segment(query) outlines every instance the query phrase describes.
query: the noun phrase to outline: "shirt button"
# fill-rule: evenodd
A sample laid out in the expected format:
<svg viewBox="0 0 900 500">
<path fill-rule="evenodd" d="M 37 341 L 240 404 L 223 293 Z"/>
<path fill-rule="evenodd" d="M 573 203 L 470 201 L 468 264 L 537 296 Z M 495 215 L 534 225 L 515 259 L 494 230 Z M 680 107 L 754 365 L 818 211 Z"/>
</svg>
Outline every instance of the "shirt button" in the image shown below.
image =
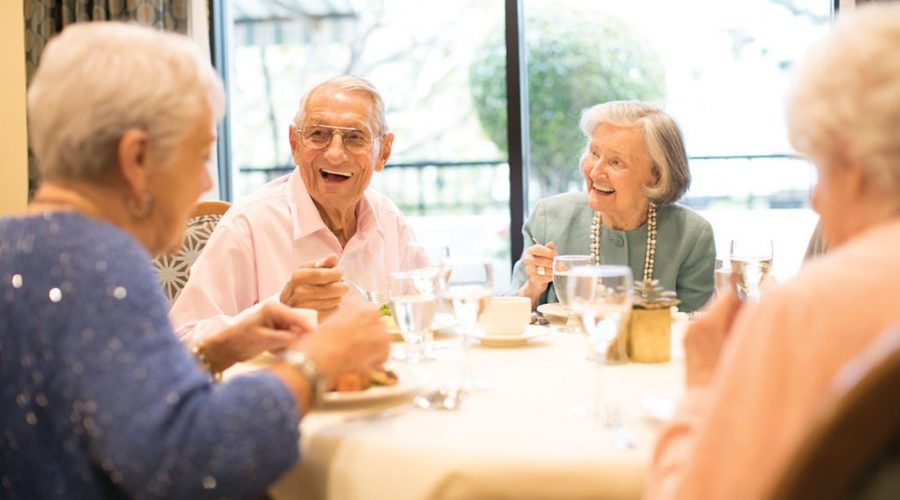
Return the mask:
<svg viewBox="0 0 900 500">
<path fill-rule="evenodd" d="M 608 239 L 615 245 L 621 248 L 624 244 L 624 239 L 622 236 L 618 235 L 610 235 Z"/>
</svg>

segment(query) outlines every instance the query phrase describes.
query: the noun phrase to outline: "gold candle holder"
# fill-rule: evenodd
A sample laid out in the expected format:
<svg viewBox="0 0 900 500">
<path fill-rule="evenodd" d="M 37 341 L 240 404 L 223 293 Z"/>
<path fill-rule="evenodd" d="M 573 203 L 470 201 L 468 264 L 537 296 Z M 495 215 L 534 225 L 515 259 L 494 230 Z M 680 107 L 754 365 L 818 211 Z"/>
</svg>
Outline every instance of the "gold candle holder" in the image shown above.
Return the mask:
<svg viewBox="0 0 900 500">
<path fill-rule="evenodd" d="M 627 351 L 629 359 L 634 362 L 645 363 L 660 363 L 669 361 L 671 357 L 671 329 L 673 320 L 669 307 L 659 309 L 633 309 L 629 315 L 627 333 Z"/>
</svg>

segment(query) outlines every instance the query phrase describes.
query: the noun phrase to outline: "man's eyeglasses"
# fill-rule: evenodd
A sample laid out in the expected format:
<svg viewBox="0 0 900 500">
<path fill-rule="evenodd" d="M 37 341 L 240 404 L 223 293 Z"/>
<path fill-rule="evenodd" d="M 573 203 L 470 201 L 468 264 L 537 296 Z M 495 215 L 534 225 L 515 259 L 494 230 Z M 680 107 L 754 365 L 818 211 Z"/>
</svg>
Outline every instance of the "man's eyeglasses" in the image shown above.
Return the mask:
<svg viewBox="0 0 900 500">
<path fill-rule="evenodd" d="M 371 147 L 374 139 L 371 134 L 363 130 L 347 127 L 320 125 L 315 124 L 304 128 L 299 131 L 304 145 L 311 149 L 322 149 L 327 148 L 335 135 L 340 135 L 345 149 L 354 153 L 360 153 L 368 151 Z"/>
</svg>

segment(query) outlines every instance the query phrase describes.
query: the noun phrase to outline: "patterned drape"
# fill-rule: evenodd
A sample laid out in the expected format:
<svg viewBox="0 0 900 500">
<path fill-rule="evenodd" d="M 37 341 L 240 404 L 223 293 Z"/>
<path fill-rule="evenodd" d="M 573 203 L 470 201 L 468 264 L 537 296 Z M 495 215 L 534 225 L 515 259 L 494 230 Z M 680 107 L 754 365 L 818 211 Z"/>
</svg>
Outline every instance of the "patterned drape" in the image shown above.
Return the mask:
<svg viewBox="0 0 900 500">
<path fill-rule="evenodd" d="M 24 0 L 25 52 L 27 83 L 31 81 L 32 76 L 37 67 L 44 47 L 53 36 L 71 23 L 89 21 L 128 20 L 153 27 L 187 34 L 188 27 L 189 0 Z M 35 161 L 29 148 L 29 200 L 39 182 Z"/>
</svg>

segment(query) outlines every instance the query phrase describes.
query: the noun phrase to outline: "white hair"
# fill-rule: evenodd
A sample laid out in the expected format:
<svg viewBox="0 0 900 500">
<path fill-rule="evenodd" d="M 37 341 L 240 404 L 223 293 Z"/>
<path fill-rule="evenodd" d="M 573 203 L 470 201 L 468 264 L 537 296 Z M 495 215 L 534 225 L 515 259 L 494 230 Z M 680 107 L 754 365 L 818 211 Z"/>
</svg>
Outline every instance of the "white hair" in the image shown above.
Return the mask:
<svg viewBox="0 0 900 500">
<path fill-rule="evenodd" d="M 652 173 L 657 180 L 653 183 L 643 188 L 644 193 L 650 201 L 662 206 L 676 202 L 681 198 L 690 186 L 691 180 L 687 156 L 681 131 L 676 122 L 657 106 L 637 101 L 612 101 L 595 105 L 583 111 L 580 121 L 580 127 L 589 142 L 598 126 L 603 123 L 619 127 L 639 127 L 643 130 L 644 141 L 651 160 Z"/>
<path fill-rule="evenodd" d="M 117 144 L 128 129 L 139 129 L 148 133 L 150 146 L 164 158 L 172 147 L 185 137 L 209 109 L 217 121 L 223 115 L 225 99 L 221 82 L 209 62 L 190 39 L 181 35 L 159 31 L 137 25 L 117 22 L 92 22 L 70 25 L 47 44 L 28 92 L 30 139 L 42 176 L 47 179 L 96 180 L 116 165 Z"/>
<path fill-rule="evenodd" d="M 360 92 L 365 94 L 372 100 L 375 130 L 373 130 L 375 135 L 382 135 L 389 132 L 385 116 L 385 108 L 383 99 L 372 83 L 361 77 L 350 75 L 345 75 L 330 79 L 313 87 L 301 98 L 298 109 L 293 121 L 295 128 L 301 128 L 305 118 L 306 104 L 314 93 L 329 90 L 333 91 Z"/>
<path fill-rule="evenodd" d="M 799 152 L 825 160 L 826 168 L 839 168 L 848 161 L 857 163 L 873 181 L 895 196 L 900 193 L 900 138 L 897 128 L 900 123 L 900 4 L 885 3 L 862 6 L 851 12 L 841 14 L 830 35 L 812 50 L 806 61 L 799 67 L 789 99 L 787 112 L 790 141 Z"/>
</svg>

